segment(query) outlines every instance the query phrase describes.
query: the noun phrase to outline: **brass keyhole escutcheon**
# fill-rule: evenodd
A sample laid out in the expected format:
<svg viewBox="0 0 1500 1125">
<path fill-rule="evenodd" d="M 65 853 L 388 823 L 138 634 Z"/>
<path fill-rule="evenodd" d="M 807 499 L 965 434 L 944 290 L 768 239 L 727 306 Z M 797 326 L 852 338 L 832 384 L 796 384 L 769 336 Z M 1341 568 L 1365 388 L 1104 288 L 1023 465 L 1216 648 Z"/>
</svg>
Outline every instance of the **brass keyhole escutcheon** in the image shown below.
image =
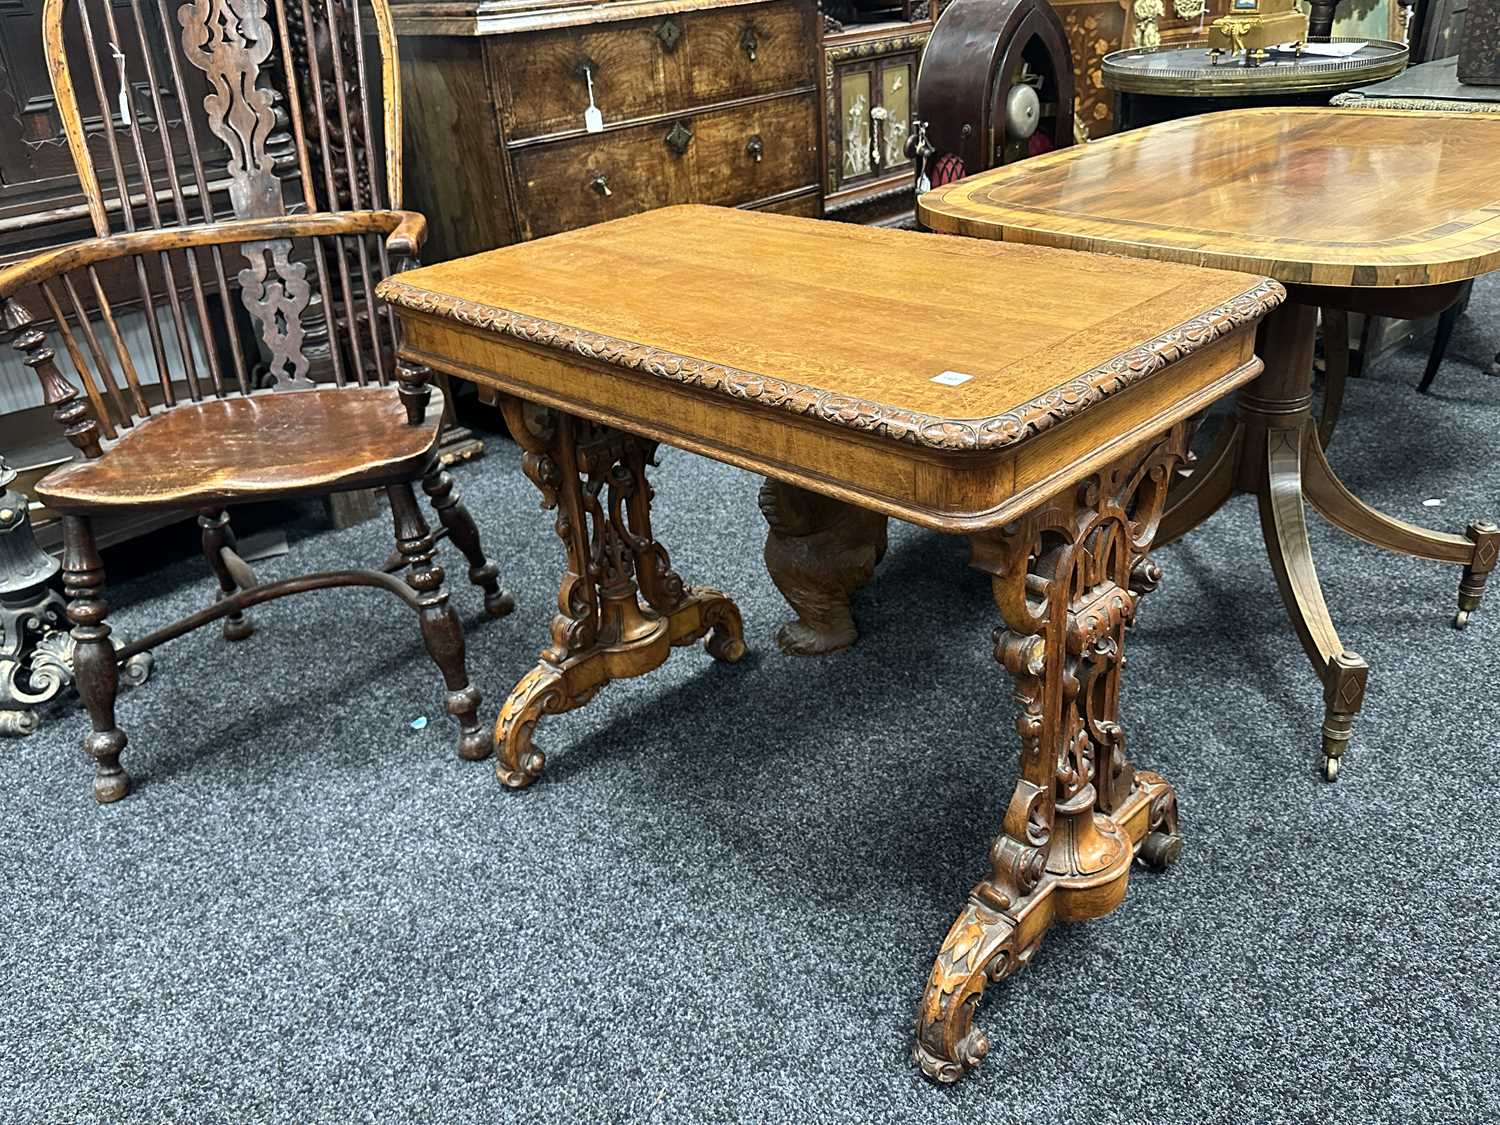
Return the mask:
<svg viewBox="0 0 1500 1125">
<path fill-rule="evenodd" d="M 750 62 L 756 62 L 758 53 L 758 38 L 753 27 L 747 25 L 740 38 L 740 45 Z"/>
<path fill-rule="evenodd" d="M 681 25 L 675 17 L 668 16 L 655 28 L 655 33 L 666 51 L 670 52 L 674 51 L 682 36 Z"/>
<path fill-rule="evenodd" d="M 764 145 L 762 137 L 758 134 L 754 134 L 749 139 L 747 143 L 746 150 L 756 164 L 761 162 L 764 154 Z"/>
<path fill-rule="evenodd" d="M 676 121 L 665 138 L 665 143 L 679 157 L 684 155 L 692 140 L 694 135 L 691 129 L 682 121 Z"/>
</svg>

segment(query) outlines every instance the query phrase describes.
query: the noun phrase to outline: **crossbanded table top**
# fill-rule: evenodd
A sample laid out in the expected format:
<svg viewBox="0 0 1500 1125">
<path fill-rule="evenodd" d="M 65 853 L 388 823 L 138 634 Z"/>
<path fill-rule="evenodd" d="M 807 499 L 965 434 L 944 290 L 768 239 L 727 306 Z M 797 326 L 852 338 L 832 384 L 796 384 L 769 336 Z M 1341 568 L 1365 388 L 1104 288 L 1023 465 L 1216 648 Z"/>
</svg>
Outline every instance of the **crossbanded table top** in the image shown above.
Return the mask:
<svg viewBox="0 0 1500 1125">
<path fill-rule="evenodd" d="M 1403 287 L 1463 281 L 1500 268 L 1500 116 L 1484 114 L 1282 107 L 1237 110 L 1155 125 L 984 172 L 924 194 L 917 205 L 920 218 L 931 228 L 949 233 L 1262 273 L 1285 283 L 1349 287 Z"/>
</svg>

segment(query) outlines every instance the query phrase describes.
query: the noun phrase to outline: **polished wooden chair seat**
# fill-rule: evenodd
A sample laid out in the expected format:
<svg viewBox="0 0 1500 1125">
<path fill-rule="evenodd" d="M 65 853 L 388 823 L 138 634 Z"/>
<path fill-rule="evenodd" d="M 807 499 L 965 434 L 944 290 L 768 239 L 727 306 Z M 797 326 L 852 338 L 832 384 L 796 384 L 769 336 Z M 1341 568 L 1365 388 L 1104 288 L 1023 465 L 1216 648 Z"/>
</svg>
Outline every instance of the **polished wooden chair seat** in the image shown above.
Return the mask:
<svg viewBox="0 0 1500 1125">
<path fill-rule="evenodd" d="M 271 392 L 182 404 L 135 425 L 96 459 L 71 462 L 48 475 L 36 486 L 39 497 L 55 510 L 169 508 L 192 508 L 387 485 L 425 475 L 435 463 L 441 414 L 431 410 L 424 423 L 409 425 L 406 408 L 395 386 L 371 386 Z"/>
</svg>

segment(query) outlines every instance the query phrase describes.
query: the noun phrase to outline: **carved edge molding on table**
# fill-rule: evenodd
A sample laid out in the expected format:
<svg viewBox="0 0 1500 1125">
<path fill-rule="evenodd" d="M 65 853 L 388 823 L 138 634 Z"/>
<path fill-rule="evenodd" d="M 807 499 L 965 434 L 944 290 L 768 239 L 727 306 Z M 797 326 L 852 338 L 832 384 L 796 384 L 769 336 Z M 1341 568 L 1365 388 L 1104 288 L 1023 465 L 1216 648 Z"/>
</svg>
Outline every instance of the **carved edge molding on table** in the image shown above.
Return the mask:
<svg viewBox="0 0 1500 1125">
<path fill-rule="evenodd" d="M 1286 298 L 1282 285 L 1266 278 L 1225 302 L 1005 413 L 982 419 L 954 420 L 894 407 L 726 366 L 445 294 L 435 293 L 393 276 L 380 283 L 377 293 L 392 304 L 509 336 L 522 341 L 729 396 L 858 431 L 937 450 L 994 451 L 1010 447 L 1088 409 L 1221 338 L 1261 319 Z"/>
<path fill-rule="evenodd" d="M 991 873 L 975 887 L 937 955 L 915 1022 L 914 1060 L 926 1075 L 941 1082 L 955 1082 L 987 1055 L 990 1043 L 972 1020 L 984 989 L 1027 965 L 1053 920 L 1074 921 L 1107 915 L 1123 900 L 1133 856 L 1156 868 L 1172 863 L 1181 851 L 1175 794 L 1164 778 L 1132 767 L 1117 714 L 1126 629 L 1133 623 L 1139 600 L 1159 583 L 1160 570 L 1148 557 L 1175 467 L 1184 460 L 1194 422 L 1185 422 L 1001 529 L 972 536 L 973 566 L 992 575 L 993 595 L 1005 623 L 995 631 L 995 656 L 1014 679 L 1021 772 L 989 854 Z"/>
</svg>

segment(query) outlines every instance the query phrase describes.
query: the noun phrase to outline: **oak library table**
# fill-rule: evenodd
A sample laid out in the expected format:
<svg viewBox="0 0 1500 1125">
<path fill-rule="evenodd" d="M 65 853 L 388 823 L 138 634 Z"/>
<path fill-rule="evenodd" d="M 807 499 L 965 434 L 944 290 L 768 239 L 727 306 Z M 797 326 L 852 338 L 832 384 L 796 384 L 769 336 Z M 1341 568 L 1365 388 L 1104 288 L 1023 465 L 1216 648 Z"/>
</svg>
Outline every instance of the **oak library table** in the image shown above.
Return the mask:
<svg viewBox="0 0 1500 1125">
<path fill-rule="evenodd" d="M 533 783 L 544 765 L 532 735 L 539 718 L 581 706 L 610 681 L 643 674 L 700 637 L 717 660 L 736 662 L 744 651 L 739 610 L 726 594 L 681 579 L 653 529 L 646 469 L 661 441 L 753 471 L 812 495 L 970 538 L 973 566 L 990 575 L 1003 626 L 994 632 L 995 658 L 1015 677 L 1021 769 L 981 880 L 941 946 L 917 1015 L 914 1056 L 928 1076 L 954 1082 L 989 1050 L 971 1021 L 984 986 L 1025 965 L 1050 923 L 1105 915 L 1122 901 L 1133 857 L 1163 867 L 1181 850 L 1173 787 L 1127 761 L 1117 709 L 1125 629 L 1160 575 L 1147 553 L 1197 415 L 1261 372 L 1253 347 L 1256 323 L 1285 297 L 1281 285 L 1261 277 L 706 207 L 673 207 L 400 274 L 379 287 L 402 321 L 406 370 L 430 367 L 494 389 L 545 508 L 553 509 L 566 560 L 548 645 L 502 706 L 493 738 L 499 780 L 516 789 Z M 911 324 L 911 333 L 871 332 L 874 324 Z"/>
<path fill-rule="evenodd" d="M 1314 341 L 1319 307 L 1410 319 L 1436 314 L 1459 298 L 1465 281 L 1500 268 L 1500 117 L 1476 113 L 1284 108 L 1238 110 L 1155 125 L 996 169 L 935 190 L 919 199 L 919 219 L 936 231 L 1268 274 L 1287 286 L 1288 300 L 1265 321 L 1258 353 L 1266 363 L 1264 374 L 1238 396 L 1236 413 L 1165 514 L 1157 542 L 1167 542 L 1200 524 L 1237 491 L 1255 494 L 1269 558 L 1291 621 L 1324 686 L 1323 760 L 1325 777 L 1335 779 L 1366 689 L 1367 663 L 1339 640 L 1320 587 L 1308 543 L 1304 500 L 1339 529 L 1381 548 L 1461 567 L 1456 627 L 1464 627 L 1500 554 L 1500 529 L 1490 522 L 1471 523 L 1462 536 L 1431 531 L 1383 514 L 1356 497 L 1331 469 L 1312 414 Z"/>
</svg>

